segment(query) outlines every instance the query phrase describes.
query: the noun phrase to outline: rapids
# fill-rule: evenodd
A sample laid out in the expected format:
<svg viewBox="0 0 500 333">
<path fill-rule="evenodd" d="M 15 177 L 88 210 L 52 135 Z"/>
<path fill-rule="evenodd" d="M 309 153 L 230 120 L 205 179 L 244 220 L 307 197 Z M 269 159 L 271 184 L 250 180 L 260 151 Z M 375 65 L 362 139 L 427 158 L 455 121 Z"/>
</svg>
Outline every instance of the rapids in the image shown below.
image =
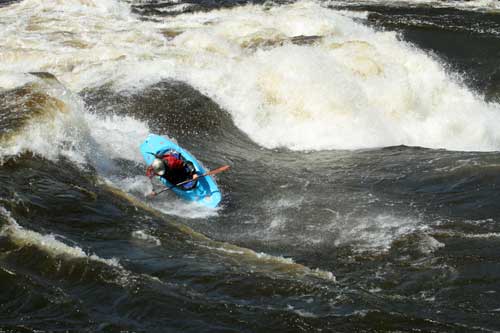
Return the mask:
<svg viewBox="0 0 500 333">
<path fill-rule="evenodd" d="M 499 8 L 495 1 L 356 1 L 211 1 L 26 0 L 0 2 L 0 285 L 0 332 L 98 331 L 103 332 L 211 332 L 496 331 L 500 330 L 498 315 L 500 223 L 500 141 Z M 168 136 L 190 151 L 209 169 L 231 164 L 231 171 L 216 176 L 224 200 L 217 210 L 185 202 L 168 192 L 152 200 L 145 198 L 152 188 L 138 147 L 150 132 Z"/>
</svg>

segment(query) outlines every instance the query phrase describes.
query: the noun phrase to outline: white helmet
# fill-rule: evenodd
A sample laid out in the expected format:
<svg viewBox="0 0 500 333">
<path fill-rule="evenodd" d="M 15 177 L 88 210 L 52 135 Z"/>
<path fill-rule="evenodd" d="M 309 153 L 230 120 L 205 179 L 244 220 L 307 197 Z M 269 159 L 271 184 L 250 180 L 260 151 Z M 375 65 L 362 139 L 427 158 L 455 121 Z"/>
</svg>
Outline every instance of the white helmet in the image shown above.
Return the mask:
<svg viewBox="0 0 500 333">
<path fill-rule="evenodd" d="M 152 163 L 152 166 L 155 173 L 156 174 L 160 176 L 163 176 L 165 173 L 166 169 L 164 161 L 156 157 Z"/>
</svg>

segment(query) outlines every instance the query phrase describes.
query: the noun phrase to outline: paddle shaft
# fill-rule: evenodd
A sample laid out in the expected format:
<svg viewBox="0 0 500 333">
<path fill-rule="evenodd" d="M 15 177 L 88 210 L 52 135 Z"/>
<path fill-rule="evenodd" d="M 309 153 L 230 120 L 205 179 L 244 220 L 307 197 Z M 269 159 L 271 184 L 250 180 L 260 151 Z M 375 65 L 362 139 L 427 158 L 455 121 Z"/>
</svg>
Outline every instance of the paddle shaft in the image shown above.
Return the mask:
<svg viewBox="0 0 500 333">
<path fill-rule="evenodd" d="M 154 192 L 154 191 L 149 195 L 154 196 L 155 196 L 159 194 L 172 189 L 183 185 L 196 180 L 203 177 L 213 175 L 227 170 L 231 167 L 228 165 L 224 165 L 226 166 L 223 166 L 205 173 L 199 176 L 195 179 L 189 179 L 187 180 L 166 188 L 158 192 Z"/>
</svg>

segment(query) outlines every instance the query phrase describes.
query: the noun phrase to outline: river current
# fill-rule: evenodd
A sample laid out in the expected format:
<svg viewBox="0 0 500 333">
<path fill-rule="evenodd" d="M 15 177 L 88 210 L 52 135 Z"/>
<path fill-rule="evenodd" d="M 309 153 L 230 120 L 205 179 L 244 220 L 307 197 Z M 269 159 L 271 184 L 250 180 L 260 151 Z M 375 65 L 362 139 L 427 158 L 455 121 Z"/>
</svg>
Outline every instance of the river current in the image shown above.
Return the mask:
<svg viewBox="0 0 500 333">
<path fill-rule="evenodd" d="M 25 0 L 0 2 L 0 332 L 485 332 L 500 331 L 500 6 L 497 1 L 368 0 L 358 1 L 329 1 Z M 167 136 L 194 154 L 210 170 L 228 164 L 232 169 L 215 177 L 223 196 L 221 207 L 213 210 L 187 202 L 166 191 L 152 200 L 145 197 L 152 189 L 138 148 L 150 132 Z"/>
</svg>

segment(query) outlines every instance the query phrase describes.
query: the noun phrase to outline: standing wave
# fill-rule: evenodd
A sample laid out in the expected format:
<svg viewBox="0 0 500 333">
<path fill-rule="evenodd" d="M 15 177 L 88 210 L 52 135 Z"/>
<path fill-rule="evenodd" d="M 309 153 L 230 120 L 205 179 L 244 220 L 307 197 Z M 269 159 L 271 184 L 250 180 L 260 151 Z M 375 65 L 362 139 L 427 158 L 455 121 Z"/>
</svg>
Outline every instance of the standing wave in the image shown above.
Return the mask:
<svg viewBox="0 0 500 333">
<path fill-rule="evenodd" d="M 1 22 L 0 45 L 0 71 L 48 71 L 56 75 L 65 85 L 77 91 L 106 84 L 119 91 L 140 90 L 163 79 L 173 79 L 185 82 L 210 97 L 231 114 L 235 124 L 257 143 L 267 148 L 283 147 L 295 150 L 351 149 L 400 145 L 406 145 L 455 150 L 490 151 L 499 149 L 500 105 L 485 102 L 483 97 L 464 87 L 457 76 L 447 73 L 445 66 L 432 56 L 401 40 L 396 33 L 377 31 L 315 1 L 302 1 L 292 4 L 273 7 L 250 5 L 201 13 L 187 13 L 154 21 L 141 21 L 125 6 L 117 2 L 70 1 L 63 4 L 53 1 L 29 0 L 0 9 L 1 16 L 17 18 Z"/>
</svg>

